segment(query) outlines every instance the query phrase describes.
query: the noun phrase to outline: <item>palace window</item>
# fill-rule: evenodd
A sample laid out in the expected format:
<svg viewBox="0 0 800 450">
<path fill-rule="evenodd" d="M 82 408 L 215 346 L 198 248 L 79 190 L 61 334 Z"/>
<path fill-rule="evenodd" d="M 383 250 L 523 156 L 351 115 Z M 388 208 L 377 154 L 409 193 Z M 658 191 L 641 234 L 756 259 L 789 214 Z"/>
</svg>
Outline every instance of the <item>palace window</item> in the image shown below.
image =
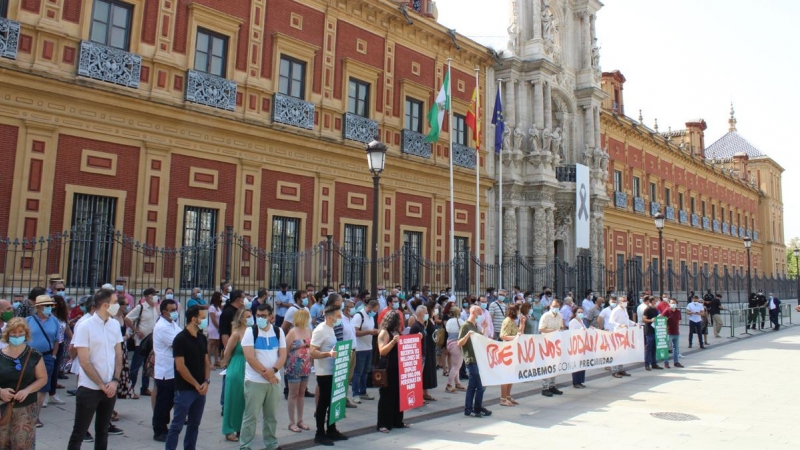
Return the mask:
<svg viewBox="0 0 800 450">
<path fill-rule="evenodd" d="M 422 126 L 423 102 L 409 97 L 407 97 L 405 103 L 405 119 L 404 128 L 410 130 L 420 133 L 422 133 Z"/>
<path fill-rule="evenodd" d="M 97 280 L 110 280 L 112 276 L 112 261 L 114 238 L 114 227 L 116 214 L 117 198 L 84 194 L 74 194 L 73 201 L 71 228 L 72 233 L 69 248 L 69 254 L 67 280 L 66 284 L 71 287 L 79 287 L 96 288 L 91 283 L 91 264 L 94 259 L 97 265 Z M 97 248 L 93 248 L 94 232 L 99 233 L 99 244 Z M 94 228 L 94 220 L 99 221 L 99 228 Z"/>
<path fill-rule="evenodd" d="M 195 53 L 194 69 L 198 71 L 225 78 L 226 74 L 227 44 L 229 38 L 202 28 L 198 28 L 197 33 L 197 41 Z"/>
<path fill-rule="evenodd" d="M 281 283 L 285 283 L 291 287 L 297 287 L 297 269 L 296 264 L 299 247 L 299 239 L 301 222 L 299 218 L 295 218 L 275 216 L 272 221 L 271 259 L 270 280 L 270 288 L 274 289 L 278 287 Z"/>
<path fill-rule="evenodd" d="M 716 220 L 716 206 L 717 205 L 713 204 L 711 206 L 711 216 L 712 220 Z"/>
<path fill-rule="evenodd" d="M 0 0 L 0 18 L 7 18 L 8 8 L 8 0 Z"/>
<path fill-rule="evenodd" d="M 679 193 L 678 201 L 679 201 L 678 209 L 680 210 L 684 210 L 684 195 L 683 193 Z"/>
<path fill-rule="evenodd" d="M 121 50 L 128 51 L 130 38 L 132 9 L 132 5 L 123 2 L 112 0 L 95 0 L 90 35 L 90 40 L 100 44 L 116 48 Z"/>
<path fill-rule="evenodd" d="M 404 281 L 403 285 L 408 289 L 412 286 L 420 286 L 422 282 L 420 278 L 422 263 L 423 247 L 422 249 L 423 232 L 404 231 Z"/>
<path fill-rule="evenodd" d="M 353 114 L 366 118 L 369 118 L 369 97 L 370 85 L 362 81 L 352 78 L 349 80 L 348 99 L 348 107 L 347 112 Z"/>
<path fill-rule="evenodd" d="M 691 214 L 695 214 L 696 212 L 696 207 L 695 209 L 696 203 L 696 199 L 693 197 L 691 197 L 690 200 L 690 210 Z"/>
<path fill-rule="evenodd" d="M 453 114 L 453 127 L 454 137 L 453 141 L 457 144 L 468 146 L 468 130 L 465 121 L 465 117 L 458 114 Z"/>
<path fill-rule="evenodd" d="M 197 287 L 208 289 L 213 288 L 215 284 L 216 239 L 218 210 L 200 207 L 186 206 L 184 210 L 184 218 L 181 259 L 181 288 L 190 289 Z"/>
<path fill-rule="evenodd" d="M 634 175 L 633 180 L 633 197 L 636 198 L 640 198 L 641 196 L 640 187 L 640 178 Z"/>
<path fill-rule="evenodd" d="M 468 265 L 470 262 L 470 258 L 467 251 L 468 247 L 468 238 L 456 236 L 454 239 L 455 245 L 455 259 L 454 263 L 455 267 L 455 283 L 454 290 L 459 291 L 464 291 L 468 290 Z"/>
<path fill-rule="evenodd" d="M 665 205 L 669 207 L 671 207 L 671 189 L 669 188 L 665 188 Z"/>
<path fill-rule="evenodd" d="M 701 217 L 706 217 L 706 203 L 705 201 L 701 201 Z"/>
<path fill-rule="evenodd" d="M 342 252 L 343 270 L 343 278 L 341 282 L 344 283 L 352 289 L 366 289 L 366 271 L 367 227 L 361 225 L 345 224 L 345 233 Z"/>
<path fill-rule="evenodd" d="M 657 187 L 656 183 L 652 182 L 650 184 L 650 201 L 653 202 L 657 202 Z"/>
<path fill-rule="evenodd" d="M 622 192 L 623 188 L 623 176 L 622 171 L 616 170 L 614 172 L 614 188 L 615 192 Z"/>
<path fill-rule="evenodd" d="M 302 61 L 283 55 L 280 57 L 279 82 L 279 88 L 278 93 L 300 99 L 304 99 L 306 63 Z"/>
</svg>

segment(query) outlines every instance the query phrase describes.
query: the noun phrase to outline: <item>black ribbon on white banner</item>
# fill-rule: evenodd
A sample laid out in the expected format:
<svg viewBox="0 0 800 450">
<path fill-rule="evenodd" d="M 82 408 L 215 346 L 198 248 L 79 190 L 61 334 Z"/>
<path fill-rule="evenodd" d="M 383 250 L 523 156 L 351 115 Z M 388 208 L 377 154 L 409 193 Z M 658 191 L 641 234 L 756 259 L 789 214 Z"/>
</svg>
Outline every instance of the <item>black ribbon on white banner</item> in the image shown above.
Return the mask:
<svg viewBox="0 0 800 450">
<path fill-rule="evenodd" d="M 579 190 L 580 206 L 578 212 L 578 220 L 586 219 L 588 222 L 589 218 L 588 209 L 586 203 L 587 199 L 587 195 L 586 188 L 585 184 L 581 184 L 580 191 Z"/>
</svg>

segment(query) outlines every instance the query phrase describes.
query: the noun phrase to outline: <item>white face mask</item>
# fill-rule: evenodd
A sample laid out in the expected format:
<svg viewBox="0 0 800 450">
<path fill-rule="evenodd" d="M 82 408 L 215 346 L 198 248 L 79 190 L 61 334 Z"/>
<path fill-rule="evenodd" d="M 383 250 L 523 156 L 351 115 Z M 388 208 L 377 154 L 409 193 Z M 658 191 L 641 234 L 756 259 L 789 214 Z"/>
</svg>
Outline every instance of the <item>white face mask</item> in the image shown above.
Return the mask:
<svg viewBox="0 0 800 450">
<path fill-rule="evenodd" d="M 108 311 L 111 316 L 115 316 L 119 311 L 120 307 L 120 304 L 116 303 L 112 304 L 109 304 L 109 306 Z"/>
</svg>

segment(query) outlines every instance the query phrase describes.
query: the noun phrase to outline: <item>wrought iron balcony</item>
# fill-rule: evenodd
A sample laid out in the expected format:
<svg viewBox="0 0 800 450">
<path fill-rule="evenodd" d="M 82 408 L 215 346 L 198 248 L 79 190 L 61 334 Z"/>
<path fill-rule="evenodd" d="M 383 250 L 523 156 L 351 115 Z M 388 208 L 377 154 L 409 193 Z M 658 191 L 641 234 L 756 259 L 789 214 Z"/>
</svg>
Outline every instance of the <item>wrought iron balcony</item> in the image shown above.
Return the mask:
<svg viewBox="0 0 800 450">
<path fill-rule="evenodd" d="M 752 231 L 748 229 L 745 233 L 746 237 L 751 238 L 752 238 L 751 232 Z"/>
<path fill-rule="evenodd" d="M 671 207 L 667 206 L 665 209 L 665 215 L 666 219 L 675 221 L 675 211 L 673 207 Z"/>
<path fill-rule="evenodd" d="M 459 166 L 471 169 L 475 169 L 475 163 L 476 153 L 475 149 L 470 148 L 467 146 L 455 143 L 454 142 L 452 146 L 453 160 L 453 164 Z"/>
<path fill-rule="evenodd" d="M 653 217 L 654 216 L 660 212 L 660 204 L 657 202 L 650 202 L 650 213 Z"/>
<path fill-rule="evenodd" d="M 559 182 L 576 182 L 576 165 L 568 165 L 566 166 L 560 166 L 556 167 L 556 177 Z"/>
<path fill-rule="evenodd" d="M 344 113 L 344 126 L 343 135 L 345 139 L 351 140 L 367 144 L 378 137 L 378 122 L 352 113 Z"/>
<path fill-rule="evenodd" d="M 754 241 L 758 241 L 758 232 L 755 232 L 754 230 L 753 235 L 753 239 Z"/>
<path fill-rule="evenodd" d="M 627 196 L 624 192 L 616 191 L 614 196 L 615 206 L 619 208 L 627 208 Z"/>
<path fill-rule="evenodd" d="M 402 132 L 402 152 L 408 154 L 425 158 L 431 158 L 431 143 L 425 142 L 426 136 L 415 131 L 404 129 Z"/>
<path fill-rule="evenodd" d="M 712 224 L 713 230 L 714 232 L 719 233 L 720 231 L 720 223 L 718 220 L 714 220 Z"/>
<path fill-rule="evenodd" d="M 730 225 L 727 223 L 723 222 L 722 225 L 722 233 L 725 234 L 730 234 Z"/>
<path fill-rule="evenodd" d="M 730 231 L 731 236 L 736 237 L 738 237 L 738 227 L 733 225 L 732 224 Z"/>
<path fill-rule="evenodd" d="M 20 31 L 20 23 L 4 18 L 0 17 L 0 57 L 3 57 L 11 59 L 16 59 L 17 55 Z"/>
<path fill-rule="evenodd" d="M 639 197 L 634 197 L 634 212 L 644 213 L 645 209 L 645 202 L 643 198 Z"/>
<path fill-rule="evenodd" d="M 710 220 L 706 217 L 702 217 L 702 228 L 706 230 L 710 229 Z"/>
<path fill-rule="evenodd" d="M 273 101 L 273 122 L 280 123 L 305 129 L 310 130 L 314 129 L 315 108 L 314 104 L 297 98 L 278 93 L 275 93 Z"/>
<path fill-rule="evenodd" d="M 234 81 L 212 75 L 206 73 L 193 70 L 187 70 L 186 100 L 192 102 L 231 111 L 235 110 L 236 104 L 236 99 L 237 85 Z"/>
<path fill-rule="evenodd" d="M 681 210 L 679 213 L 679 220 L 681 224 L 685 224 L 688 223 L 688 214 L 685 210 Z"/>
<path fill-rule="evenodd" d="M 691 217 L 691 225 L 694 227 L 699 227 L 699 216 L 696 214 L 692 214 Z"/>
<path fill-rule="evenodd" d="M 746 236 L 746 232 L 744 227 L 739 227 L 739 236 L 740 238 L 744 238 Z"/>
<path fill-rule="evenodd" d="M 81 44 L 79 62 L 77 71 L 78 75 L 103 81 L 132 88 L 138 88 L 140 80 L 141 66 L 141 56 L 129 52 L 90 41 L 84 40 Z"/>
</svg>

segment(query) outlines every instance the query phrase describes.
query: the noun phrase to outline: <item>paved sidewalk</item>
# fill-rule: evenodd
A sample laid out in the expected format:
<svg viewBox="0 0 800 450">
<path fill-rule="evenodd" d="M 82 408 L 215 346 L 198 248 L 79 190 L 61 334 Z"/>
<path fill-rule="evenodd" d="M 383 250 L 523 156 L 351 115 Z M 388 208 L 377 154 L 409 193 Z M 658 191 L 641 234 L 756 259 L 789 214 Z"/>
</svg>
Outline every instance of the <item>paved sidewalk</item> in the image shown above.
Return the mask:
<svg viewBox="0 0 800 450">
<path fill-rule="evenodd" d="M 638 366 L 633 377 L 622 380 L 613 379 L 603 370 L 588 371 L 587 389 L 580 391 L 572 389 L 567 376 L 557 378 L 566 395 L 550 399 L 542 397 L 537 381 L 516 386 L 512 395 L 523 404 L 515 408 L 498 407 L 499 387 L 490 387 L 486 391 L 487 406 L 496 413 L 492 418 L 468 419 L 462 416 L 464 393 L 450 394 L 444 393 L 445 377 L 439 377 L 439 388 L 431 392 L 439 400 L 406 413 L 406 420 L 414 424 L 413 430 L 396 430 L 387 435 L 374 432 L 377 401 L 364 401 L 355 409 L 346 409 L 347 417 L 338 428 L 354 438 L 346 443 L 337 443 L 336 448 L 358 448 L 379 444 L 384 448 L 469 448 L 473 445 L 500 444 L 530 447 L 532 436 L 537 446 L 563 444 L 571 427 L 581 425 L 580 432 L 571 448 L 596 447 L 605 441 L 608 431 L 617 431 L 626 437 L 623 446 L 640 447 L 645 444 L 672 448 L 701 439 L 705 444 L 730 440 L 739 448 L 781 448 L 791 442 L 798 427 L 792 420 L 800 395 L 800 386 L 783 383 L 779 389 L 769 390 L 771 373 L 800 373 L 800 327 L 795 326 L 740 339 L 712 338 L 709 350 L 686 349 L 686 337 L 681 338 L 687 369 L 646 372 Z M 117 407 L 122 419 L 115 424 L 125 431 L 124 435 L 109 437 L 109 448 L 116 450 L 156 449 L 164 446 L 152 440 L 150 399 L 144 396 L 138 400 L 117 400 Z M 59 394 L 68 403 L 60 406 L 52 405 L 42 411 L 43 428 L 37 430 L 37 449 L 63 449 L 72 429 L 75 400 L 60 389 Z M 219 400 L 221 377 L 214 371 L 197 449 L 237 449 L 238 445 L 225 441 L 221 433 Z M 304 448 L 312 446 L 313 430 L 295 434 L 288 430 L 287 405 L 283 400 L 279 408 L 278 437 L 283 448 Z M 681 412 L 698 416 L 700 421 L 678 422 L 658 420 L 649 416 L 650 412 Z M 314 398 L 305 399 L 305 422 L 313 427 Z M 70 388 L 76 383 L 72 377 L 61 382 Z M 550 433 L 536 432 L 549 428 L 559 429 Z M 260 436 L 253 444 L 260 449 Z M 589 436 L 604 436 L 599 440 L 592 440 Z M 370 392 L 377 397 L 377 389 Z"/>
</svg>

